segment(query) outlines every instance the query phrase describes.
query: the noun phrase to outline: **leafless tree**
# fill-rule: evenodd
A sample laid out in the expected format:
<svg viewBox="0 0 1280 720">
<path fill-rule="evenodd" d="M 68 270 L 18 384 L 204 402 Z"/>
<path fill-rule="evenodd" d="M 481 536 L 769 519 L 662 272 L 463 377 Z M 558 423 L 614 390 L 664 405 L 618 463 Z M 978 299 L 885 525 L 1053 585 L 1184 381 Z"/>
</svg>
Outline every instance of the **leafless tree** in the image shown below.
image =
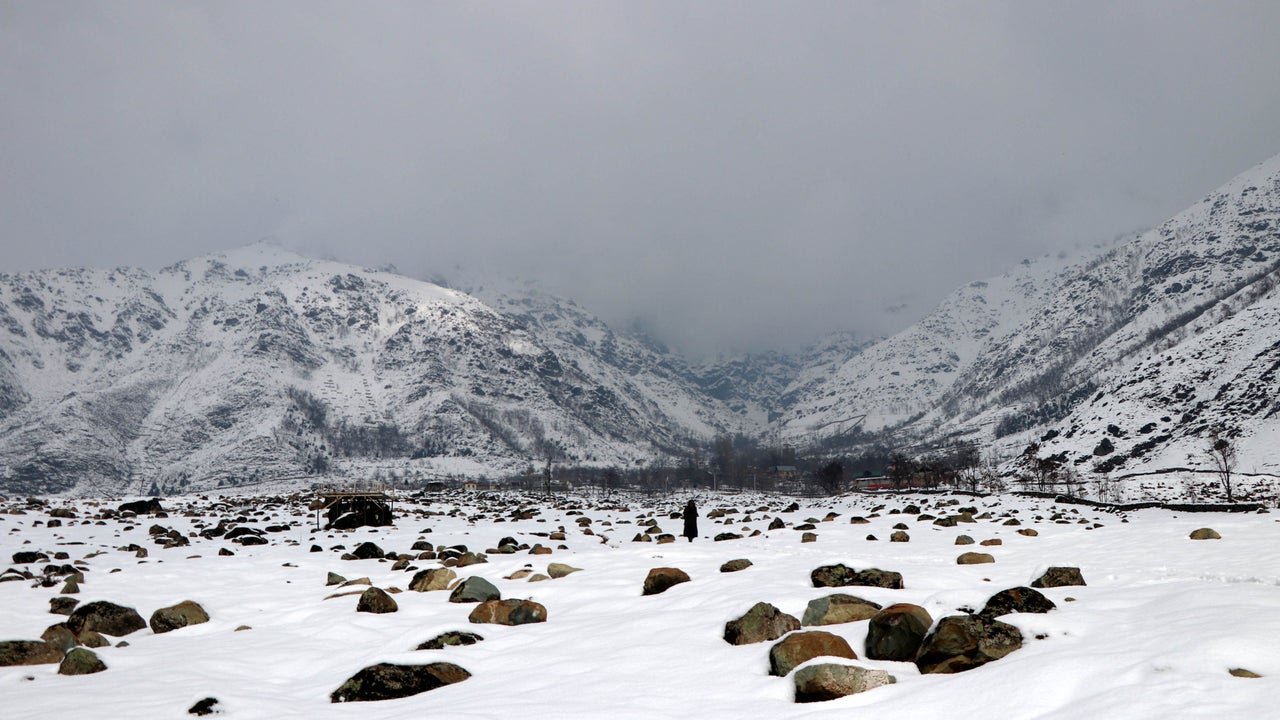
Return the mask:
<svg viewBox="0 0 1280 720">
<path fill-rule="evenodd" d="M 1225 494 L 1227 502 L 1235 503 L 1232 474 L 1237 462 L 1237 450 L 1235 442 L 1226 430 L 1219 428 L 1215 428 L 1210 431 L 1209 438 L 1209 445 L 1205 452 L 1212 463 L 1222 489 Z"/>
</svg>

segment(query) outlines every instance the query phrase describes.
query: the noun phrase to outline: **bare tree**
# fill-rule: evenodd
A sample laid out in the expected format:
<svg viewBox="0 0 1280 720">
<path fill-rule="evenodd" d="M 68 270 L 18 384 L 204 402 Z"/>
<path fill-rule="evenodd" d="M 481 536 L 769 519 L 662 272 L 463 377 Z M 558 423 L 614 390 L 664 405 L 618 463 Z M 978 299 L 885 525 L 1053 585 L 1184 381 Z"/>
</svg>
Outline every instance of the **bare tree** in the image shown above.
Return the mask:
<svg viewBox="0 0 1280 720">
<path fill-rule="evenodd" d="M 1209 445 L 1206 452 L 1214 467 L 1214 471 L 1225 494 L 1227 502 L 1231 503 L 1235 502 L 1232 484 L 1232 474 L 1237 462 L 1237 451 L 1236 444 L 1227 431 L 1221 428 L 1213 428 L 1209 435 Z"/>
</svg>

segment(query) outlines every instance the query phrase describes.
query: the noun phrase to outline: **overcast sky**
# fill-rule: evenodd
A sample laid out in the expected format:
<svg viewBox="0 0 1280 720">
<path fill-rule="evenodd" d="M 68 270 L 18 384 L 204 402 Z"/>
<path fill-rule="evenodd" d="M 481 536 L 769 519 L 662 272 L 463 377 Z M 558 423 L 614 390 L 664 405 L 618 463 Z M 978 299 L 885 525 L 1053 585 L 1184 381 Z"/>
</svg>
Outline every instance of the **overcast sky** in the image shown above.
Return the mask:
<svg viewBox="0 0 1280 720">
<path fill-rule="evenodd" d="M 1233 176 L 1280 151 L 1280 2 L 835 2 L 616 3 L 24 2 L 0 0 L 0 272 L 70 265 L 160 265 L 269 238 L 300 252 L 373 265 L 391 262 L 408 275 L 519 275 L 571 296 L 614 323 L 640 318 L 662 339 L 691 352 L 795 347 L 828 330 L 889 333 L 916 320 L 958 284 L 998 273 L 1025 257 L 1157 224 Z"/>
</svg>

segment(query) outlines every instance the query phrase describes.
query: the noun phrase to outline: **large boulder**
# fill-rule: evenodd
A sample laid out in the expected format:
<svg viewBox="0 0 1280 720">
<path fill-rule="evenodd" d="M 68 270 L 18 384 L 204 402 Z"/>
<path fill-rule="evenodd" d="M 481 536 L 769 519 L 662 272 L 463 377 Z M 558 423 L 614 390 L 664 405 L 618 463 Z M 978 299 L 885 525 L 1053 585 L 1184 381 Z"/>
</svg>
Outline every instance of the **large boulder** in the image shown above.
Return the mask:
<svg viewBox="0 0 1280 720">
<path fill-rule="evenodd" d="M 795 689 L 795 702 L 802 703 L 826 701 L 862 692 L 896 682 L 895 678 L 882 670 L 872 670 L 859 667 L 830 663 L 820 663 L 807 666 L 797 671 L 794 677 Z"/>
<path fill-rule="evenodd" d="M 380 559 L 386 557 L 386 552 L 373 542 L 367 541 L 357 546 L 350 554 L 357 559 Z"/>
<path fill-rule="evenodd" d="M 193 601 L 187 600 L 173 606 L 158 609 L 152 615 L 149 622 L 151 629 L 157 634 L 167 632 L 190 625 L 201 624 L 209 621 L 209 615 L 201 606 Z"/>
<path fill-rule="evenodd" d="M 855 660 L 857 656 L 844 638 L 825 631 L 804 631 L 790 634 L 771 647 L 769 656 L 770 662 L 770 675 L 785 677 L 796 667 L 816 657 L 829 656 Z"/>
<path fill-rule="evenodd" d="M 726 623 L 723 639 L 733 645 L 743 645 L 775 640 L 785 634 L 801 627 L 798 620 L 767 603 L 759 602 L 753 606 L 741 617 Z"/>
<path fill-rule="evenodd" d="M 500 592 L 490 581 L 478 576 L 472 576 L 458 584 L 453 590 L 449 598 L 450 603 L 477 603 L 492 600 L 497 600 L 501 598 Z"/>
<path fill-rule="evenodd" d="M 926 638 L 914 660 L 921 674 L 962 672 L 1001 658 L 1020 648 L 1022 644 L 1022 635 L 1017 628 L 1009 624 L 975 615 L 959 615 L 944 617 Z"/>
<path fill-rule="evenodd" d="M 505 600 L 491 600 L 483 602 L 476 606 L 470 614 L 468 619 L 471 623 L 482 624 L 498 624 L 510 626 L 545 622 L 547 618 L 546 608 L 539 603 L 530 600 L 520 599 L 509 599 Z"/>
<path fill-rule="evenodd" d="M 409 584 L 409 589 L 414 591 L 421 592 L 447 590 L 449 586 L 457 577 L 456 572 L 449 568 L 430 568 L 419 572 L 415 574 Z"/>
<path fill-rule="evenodd" d="M 884 608 L 870 619 L 865 646 L 865 651 L 868 658 L 877 660 L 906 661 L 914 660 L 919 649 L 932 624 L 932 616 L 921 606 L 905 603 L 900 603 Z"/>
<path fill-rule="evenodd" d="M 60 662 L 64 655 L 64 650 L 57 645 L 40 640 L 11 640 L 9 641 L 0 641 L 0 667 L 7 666 L 30 665 L 54 663 Z"/>
<path fill-rule="evenodd" d="M 135 609 L 119 605 L 106 601 L 95 601 L 76 608 L 67 619 L 66 625 L 77 637 L 84 631 L 92 630 L 107 635 L 120 637 L 142 629 L 147 626 Z"/>
<path fill-rule="evenodd" d="M 1072 586 L 1085 586 L 1086 584 L 1078 567 L 1061 567 L 1056 566 L 1048 568 L 1041 576 L 1031 583 L 1031 588 L 1050 588 Z"/>
<path fill-rule="evenodd" d="M 690 578 L 687 573 L 677 568 L 660 567 L 651 569 L 648 573 L 644 581 L 642 594 L 646 596 L 659 594 L 678 584 L 689 582 Z"/>
<path fill-rule="evenodd" d="M 975 552 L 967 552 L 960 555 L 957 559 L 957 564 L 964 565 L 995 563 L 995 558 L 991 554 Z"/>
<path fill-rule="evenodd" d="M 398 612 L 398 605 L 390 595 L 378 587 L 370 587 L 361 594 L 356 607 L 357 612 L 362 612 L 374 614 L 382 614 Z"/>
<path fill-rule="evenodd" d="M 870 619 L 881 609 L 881 605 L 848 594 L 832 594 L 809 602 L 801 620 L 802 626 L 818 626 L 847 623 Z"/>
<path fill-rule="evenodd" d="M 1221 539 L 1220 534 L 1214 530 L 1206 527 L 1197 529 L 1190 533 L 1190 539 L 1195 540 L 1214 540 Z"/>
<path fill-rule="evenodd" d="M 752 562 L 748 559 L 742 558 L 744 559 L 734 559 L 726 562 L 721 565 L 720 570 L 721 573 L 737 572 L 748 568 L 752 566 Z"/>
<path fill-rule="evenodd" d="M 873 568 L 857 571 L 842 564 L 818 567 L 811 572 L 811 580 L 814 587 L 840 587 L 853 586 L 876 587 L 888 589 L 903 589 L 903 582 L 901 573 Z"/>
<path fill-rule="evenodd" d="M 80 675 L 91 674 L 104 671 L 108 668 L 95 653 L 87 649 L 78 647 L 70 650 L 61 661 L 57 673 L 63 675 Z"/>
<path fill-rule="evenodd" d="M 425 665 L 401 665 L 382 663 L 365 668 L 350 678 L 331 694 L 330 698 L 332 703 L 385 700 L 407 697 L 468 679 L 471 674 L 464 669 L 451 663 L 438 662 Z"/>
<path fill-rule="evenodd" d="M 986 618 L 994 618 L 1011 613 L 1046 613 L 1056 608 L 1055 604 L 1038 591 L 1027 587 L 1015 587 L 1000 592 L 992 596 L 978 614 Z"/>
<path fill-rule="evenodd" d="M 163 512 L 162 506 L 158 498 L 152 498 L 147 500 L 142 500 L 124 503 L 117 507 L 119 512 L 132 512 L 138 515 L 151 514 Z"/>
</svg>

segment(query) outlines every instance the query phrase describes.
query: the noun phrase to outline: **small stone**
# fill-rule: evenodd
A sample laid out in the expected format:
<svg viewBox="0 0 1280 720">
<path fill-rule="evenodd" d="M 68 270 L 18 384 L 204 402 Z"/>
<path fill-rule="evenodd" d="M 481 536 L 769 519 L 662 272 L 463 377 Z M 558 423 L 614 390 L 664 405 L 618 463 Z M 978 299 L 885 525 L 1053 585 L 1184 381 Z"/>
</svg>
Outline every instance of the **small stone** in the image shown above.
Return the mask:
<svg viewBox="0 0 1280 720">
<path fill-rule="evenodd" d="M 899 530 L 894 532 L 890 536 L 890 542 L 904 543 L 910 541 L 910 538 L 907 532 Z"/>
<path fill-rule="evenodd" d="M 1261 678 L 1262 676 L 1247 669 L 1241 668 L 1234 668 L 1229 670 L 1229 674 L 1234 677 L 1252 679 Z"/>
<path fill-rule="evenodd" d="M 964 565 L 994 563 L 995 559 L 992 555 L 985 553 L 971 552 L 967 552 L 960 555 L 957 559 L 957 564 Z"/>
<path fill-rule="evenodd" d="M 50 614 L 70 615 L 74 609 L 79 603 L 79 599 L 63 596 L 50 598 Z"/>
<path fill-rule="evenodd" d="M 332 572 L 328 572 L 327 576 L 326 585 L 327 586 L 341 585 L 347 582 L 347 579 L 342 575 Z"/>
<path fill-rule="evenodd" d="M 748 559 L 735 559 L 726 562 L 720 566 L 720 573 L 738 572 L 752 566 L 752 562 Z"/>
<path fill-rule="evenodd" d="M 1189 537 L 1193 540 L 1214 540 L 1221 539 L 1221 535 L 1214 530 L 1206 527 L 1197 529 L 1192 532 Z"/>
</svg>

